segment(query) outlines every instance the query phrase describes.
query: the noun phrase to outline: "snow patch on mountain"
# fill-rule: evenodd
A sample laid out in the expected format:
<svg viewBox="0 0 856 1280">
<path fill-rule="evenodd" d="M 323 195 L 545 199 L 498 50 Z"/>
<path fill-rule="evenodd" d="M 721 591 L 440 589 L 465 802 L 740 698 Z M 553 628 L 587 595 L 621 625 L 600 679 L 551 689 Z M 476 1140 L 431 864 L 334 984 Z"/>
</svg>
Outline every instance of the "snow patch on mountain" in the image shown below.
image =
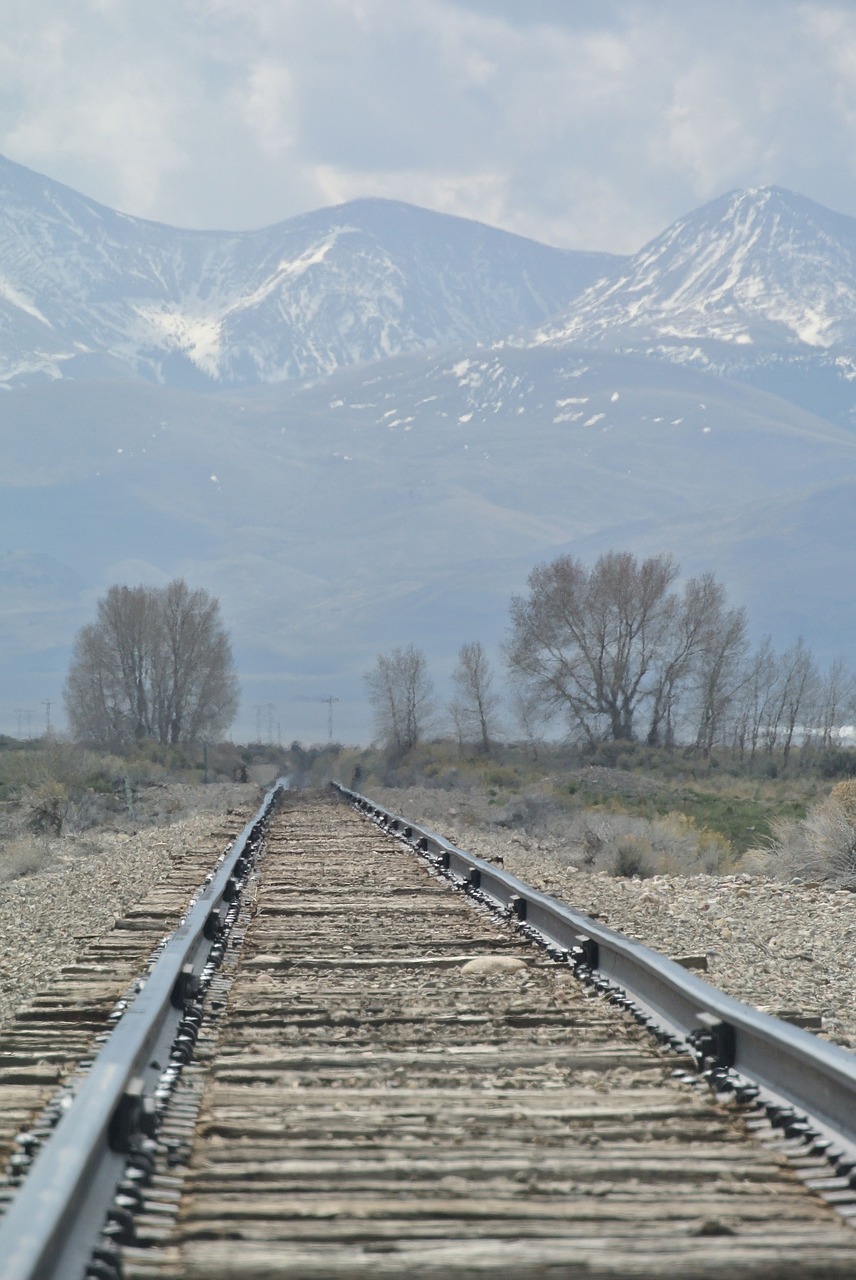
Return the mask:
<svg viewBox="0 0 856 1280">
<path fill-rule="evenodd" d="M 276 276 L 270 281 L 268 286 L 257 292 L 252 301 L 260 301 L 280 280 L 288 277 L 295 278 L 305 273 L 309 268 L 319 265 L 324 262 L 328 254 L 336 242 L 340 234 L 349 230 L 348 228 L 338 228 L 333 234 L 320 244 L 311 248 L 293 260 L 283 260 L 278 264 Z"/>
<path fill-rule="evenodd" d="M 631 259 L 625 269 L 591 286 L 577 299 L 562 321 L 541 331 L 539 341 L 619 346 L 644 339 L 685 343 L 697 340 L 740 346 L 804 346 L 826 349 L 856 340 L 856 219 L 840 216 L 788 191 L 773 187 L 731 193 L 678 221 Z M 705 353 L 693 352 L 683 358 L 697 358 Z"/>
<path fill-rule="evenodd" d="M 0 274 L 0 298 L 39 321 L 50 329 L 52 324 L 42 313 L 31 298 L 26 296 L 23 292 L 15 287 L 4 275 Z"/>
<path fill-rule="evenodd" d="M 138 305 L 134 309 L 142 322 L 141 345 L 155 347 L 169 351 L 177 351 L 187 355 L 194 364 L 213 378 L 218 377 L 222 355 L 221 336 L 221 323 L 215 316 L 192 316 L 164 307 L 160 309 L 152 306 Z"/>
</svg>

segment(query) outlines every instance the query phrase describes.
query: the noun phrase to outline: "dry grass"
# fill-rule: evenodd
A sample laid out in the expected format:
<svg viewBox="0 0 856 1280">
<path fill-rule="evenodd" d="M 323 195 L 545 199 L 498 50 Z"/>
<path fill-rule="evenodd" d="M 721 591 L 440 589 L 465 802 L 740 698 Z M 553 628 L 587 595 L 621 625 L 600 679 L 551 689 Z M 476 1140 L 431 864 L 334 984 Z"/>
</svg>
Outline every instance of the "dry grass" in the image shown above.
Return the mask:
<svg viewBox="0 0 856 1280">
<path fill-rule="evenodd" d="M 604 872 L 616 876 L 644 878 L 655 875 L 685 875 L 718 873 L 726 869 L 731 859 L 731 850 L 728 842 L 716 833 L 696 827 L 692 819 L 680 813 L 671 813 L 651 819 L 629 814 L 583 811 L 568 816 L 563 834 L 569 860 L 583 869 Z"/>
<path fill-rule="evenodd" d="M 34 835 L 23 834 L 0 842 L 0 883 L 22 878 L 45 870 L 55 859 L 55 854 L 49 842 Z"/>
<path fill-rule="evenodd" d="M 750 851 L 745 861 L 747 866 L 777 877 L 833 884 L 843 888 L 856 889 L 856 814 L 852 802 L 856 796 L 856 787 L 841 798 L 837 786 L 830 797 L 813 807 L 803 819 L 794 821 L 780 820 L 773 824 L 771 840 L 766 847 Z"/>
</svg>

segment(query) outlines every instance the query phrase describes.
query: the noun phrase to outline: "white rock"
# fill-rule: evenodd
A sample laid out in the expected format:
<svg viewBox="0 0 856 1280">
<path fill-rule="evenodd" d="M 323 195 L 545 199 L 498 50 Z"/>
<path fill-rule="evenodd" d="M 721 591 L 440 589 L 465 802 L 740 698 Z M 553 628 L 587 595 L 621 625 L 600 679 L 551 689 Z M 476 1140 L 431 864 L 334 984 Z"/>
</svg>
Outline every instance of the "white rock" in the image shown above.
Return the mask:
<svg viewBox="0 0 856 1280">
<path fill-rule="evenodd" d="M 489 975 L 516 972 L 527 968 L 527 962 L 519 957 L 499 955 L 493 955 L 474 958 L 466 962 L 461 969 L 463 975 Z"/>
</svg>

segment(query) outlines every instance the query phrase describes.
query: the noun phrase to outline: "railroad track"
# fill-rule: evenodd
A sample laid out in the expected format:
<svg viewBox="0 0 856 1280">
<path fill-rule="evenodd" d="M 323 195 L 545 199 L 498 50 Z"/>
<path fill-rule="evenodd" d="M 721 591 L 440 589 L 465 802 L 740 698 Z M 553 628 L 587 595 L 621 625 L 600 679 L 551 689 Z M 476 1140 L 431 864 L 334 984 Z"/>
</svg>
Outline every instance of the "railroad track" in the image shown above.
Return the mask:
<svg viewBox="0 0 856 1280">
<path fill-rule="evenodd" d="M 44 1113 L 33 1128 L 18 1095 L 4 1134 L 20 1131 L 11 1176 L 22 1183 L 0 1225 L 0 1276 L 21 1280 L 91 1277 L 154 1280 L 296 1277 L 658 1277 L 840 1277 L 856 1271 L 850 1133 L 837 1119 L 850 1055 L 826 1046 L 808 1084 L 795 1068 L 815 1039 L 754 1014 L 667 965 L 659 986 L 651 954 L 358 796 L 286 792 L 272 813 L 247 823 L 227 864 L 204 886 L 177 933 L 196 933 L 200 949 L 165 982 L 172 1044 L 143 1053 L 151 1076 L 130 1067 L 97 1143 L 111 1168 L 112 1221 L 97 1256 L 56 1263 L 54 1246 L 26 1260 L 21 1242 L 44 1234 L 25 1198 L 39 1178 L 58 1197 L 50 1152 L 67 1119 L 51 1122 L 72 1089 L 52 1100 L 60 1059 L 46 1059 L 51 1080 L 36 1079 L 43 1050 L 62 1055 L 54 1037 L 30 1036 L 41 1017 L 20 1019 L 14 1065 L 0 1056 L 0 1105 L 6 1108 L 2 1071 L 32 1072 Z M 810 1116 L 753 1085 L 749 1068 L 766 1035 L 791 1043 L 787 1087 L 798 1096 L 824 1091 Z M 105 974 L 83 963 L 76 995 L 54 994 L 90 1034 L 104 1034 Z M 157 983 L 153 967 L 141 994 L 117 1021 L 117 1036 Z M 618 976 L 638 994 L 630 1001 L 616 991 Z M 783 1082 L 762 1062 L 763 1085 Z M 98 1068 L 75 1084 L 79 1100 Z"/>
</svg>

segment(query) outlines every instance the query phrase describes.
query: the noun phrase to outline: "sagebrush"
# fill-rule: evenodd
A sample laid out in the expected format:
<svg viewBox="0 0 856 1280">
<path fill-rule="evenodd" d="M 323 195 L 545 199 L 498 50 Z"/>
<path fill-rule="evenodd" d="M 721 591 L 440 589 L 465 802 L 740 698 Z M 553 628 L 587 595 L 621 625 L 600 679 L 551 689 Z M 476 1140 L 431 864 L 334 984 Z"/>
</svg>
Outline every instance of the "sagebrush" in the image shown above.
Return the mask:
<svg viewBox="0 0 856 1280">
<path fill-rule="evenodd" d="M 775 821 L 772 826 L 772 836 L 766 848 L 752 851 L 748 858 L 752 865 L 772 876 L 816 881 L 856 890 L 856 786 L 851 780 L 838 785 L 827 799 L 812 807 L 804 819 Z"/>
</svg>

